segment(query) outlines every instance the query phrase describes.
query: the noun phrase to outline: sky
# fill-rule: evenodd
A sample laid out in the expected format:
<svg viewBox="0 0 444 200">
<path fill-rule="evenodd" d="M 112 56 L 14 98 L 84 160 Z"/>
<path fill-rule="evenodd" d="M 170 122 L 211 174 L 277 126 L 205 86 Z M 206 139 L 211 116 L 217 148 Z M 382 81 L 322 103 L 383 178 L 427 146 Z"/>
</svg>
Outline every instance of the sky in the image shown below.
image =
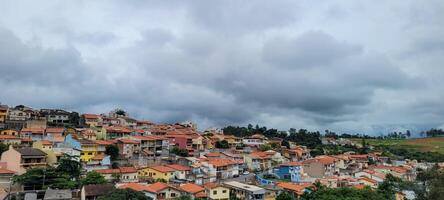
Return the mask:
<svg viewBox="0 0 444 200">
<path fill-rule="evenodd" d="M 59 108 L 86 113 L 106 113 L 115 108 L 125 109 L 134 117 L 161 123 L 168 122 L 195 121 L 200 129 L 230 125 L 258 124 L 284 130 L 291 127 L 318 130 L 330 129 L 339 132 L 357 132 L 375 135 L 394 130 L 417 130 L 444 126 L 444 0 L 417 1 L 411 0 L 371 1 L 321 0 L 315 2 L 307 0 L 257 0 L 253 1 L 235 0 L 158 1 L 76 0 L 68 1 L 46 0 L 38 1 L 0 0 L 0 102 L 11 106 L 21 104 L 39 108 Z"/>
</svg>

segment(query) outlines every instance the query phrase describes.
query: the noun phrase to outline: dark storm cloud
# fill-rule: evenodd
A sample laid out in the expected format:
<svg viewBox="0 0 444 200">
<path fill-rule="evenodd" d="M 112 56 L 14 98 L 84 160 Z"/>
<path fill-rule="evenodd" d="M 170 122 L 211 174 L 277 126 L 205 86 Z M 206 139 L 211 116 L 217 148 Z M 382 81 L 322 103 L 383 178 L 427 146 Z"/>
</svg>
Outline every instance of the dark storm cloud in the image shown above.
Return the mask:
<svg viewBox="0 0 444 200">
<path fill-rule="evenodd" d="M 261 123 L 270 127 L 286 128 L 291 127 L 321 129 L 330 127 L 341 130 L 370 131 L 384 123 L 435 123 L 443 120 L 439 115 L 442 111 L 440 101 L 444 88 L 442 82 L 442 32 L 443 12 L 438 12 L 442 4 L 437 1 L 433 4 L 399 1 L 392 1 L 383 5 L 386 9 L 382 10 L 372 2 L 348 3 L 336 1 L 321 1 L 314 5 L 308 1 L 199 1 L 192 2 L 174 1 L 130 1 L 123 3 L 119 1 L 77 1 L 64 4 L 48 1 L 40 3 L 41 9 L 29 9 L 20 16 L 12 9 L 31 8 L 37 5 L 12 0 L 7 6 L 0 5 L 0 24 L 6 29 L 0 29 L 0 77 L 1 101 L 11 104 L 28 104 L 32 106 L 69 108 L 83 112 L 107 112 L 117 106 L 126 109 L 134 116 L 159 122 L 194 120 L 203 127 L 233 124 Z"/>
</svg>

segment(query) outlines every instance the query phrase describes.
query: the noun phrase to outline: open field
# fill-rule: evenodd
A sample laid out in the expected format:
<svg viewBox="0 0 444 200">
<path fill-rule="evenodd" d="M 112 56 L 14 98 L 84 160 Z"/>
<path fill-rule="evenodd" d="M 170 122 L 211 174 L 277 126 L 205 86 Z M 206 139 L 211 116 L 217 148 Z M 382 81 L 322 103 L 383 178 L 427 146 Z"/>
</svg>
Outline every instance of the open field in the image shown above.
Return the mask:
<svg viewBox="0 0 444 200">
<path fill-rule="evenodd" d="M 402 148 L 414 150 L 424 152 L 436 152 L 444 154 L 444 137 L 435 137 L 433 138 L 428 138 L 406 139 L 388 139 L 384 140 L 376 139 L 366 139 L 366 142 L 370 143 L 372 145 L 382 145 Z M 362 140 L 360 139 L 353 140 L 358 143 Z"/>
</svg>

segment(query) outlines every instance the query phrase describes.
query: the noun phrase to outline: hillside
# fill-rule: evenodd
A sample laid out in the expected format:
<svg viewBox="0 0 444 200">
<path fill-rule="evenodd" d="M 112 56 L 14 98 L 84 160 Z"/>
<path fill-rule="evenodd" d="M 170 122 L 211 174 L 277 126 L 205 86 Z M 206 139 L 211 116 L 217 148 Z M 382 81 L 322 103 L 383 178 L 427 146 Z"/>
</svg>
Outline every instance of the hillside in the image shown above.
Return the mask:
<svg viewBox="0 0 444 200">
<path fill-rule="evenodd" d="M 426 138 L 404 139 L 383 139 L 385 140 L 379 139 L 366 139 L 366 142 L 370 143 L 370 144 L 375 146 L 380 145 L 388 146 L 396 148 L 408 149 L 423 152 L 435 152 L 444 154 L 444 137 L 434 137 L 432 138 Z M 355 142 L 359 142 L 362 140 L 360 139 L 354 139 Z"/>
</svg>

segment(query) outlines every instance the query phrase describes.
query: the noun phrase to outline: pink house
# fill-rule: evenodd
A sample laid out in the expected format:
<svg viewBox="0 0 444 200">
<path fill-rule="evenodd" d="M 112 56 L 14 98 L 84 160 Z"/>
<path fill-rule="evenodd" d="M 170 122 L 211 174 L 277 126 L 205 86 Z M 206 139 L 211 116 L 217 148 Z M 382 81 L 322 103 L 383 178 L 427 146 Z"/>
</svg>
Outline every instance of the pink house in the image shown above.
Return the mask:
<svg viewBox="0 0 444 200">
<path fill-rule="evenodd" d="M 6 169 L 11 170 L 16 172 L 20 175 L 26 172 L 27 169 L 33 167 L 43 167 L 47 166 L 46 158 L 47 154 L 44 152 L 38 149 L 27 147 L 15 149 L 10 146 L 9 150 L 2 153 L 0 162 L 6 163 Z"/>
</svg>

